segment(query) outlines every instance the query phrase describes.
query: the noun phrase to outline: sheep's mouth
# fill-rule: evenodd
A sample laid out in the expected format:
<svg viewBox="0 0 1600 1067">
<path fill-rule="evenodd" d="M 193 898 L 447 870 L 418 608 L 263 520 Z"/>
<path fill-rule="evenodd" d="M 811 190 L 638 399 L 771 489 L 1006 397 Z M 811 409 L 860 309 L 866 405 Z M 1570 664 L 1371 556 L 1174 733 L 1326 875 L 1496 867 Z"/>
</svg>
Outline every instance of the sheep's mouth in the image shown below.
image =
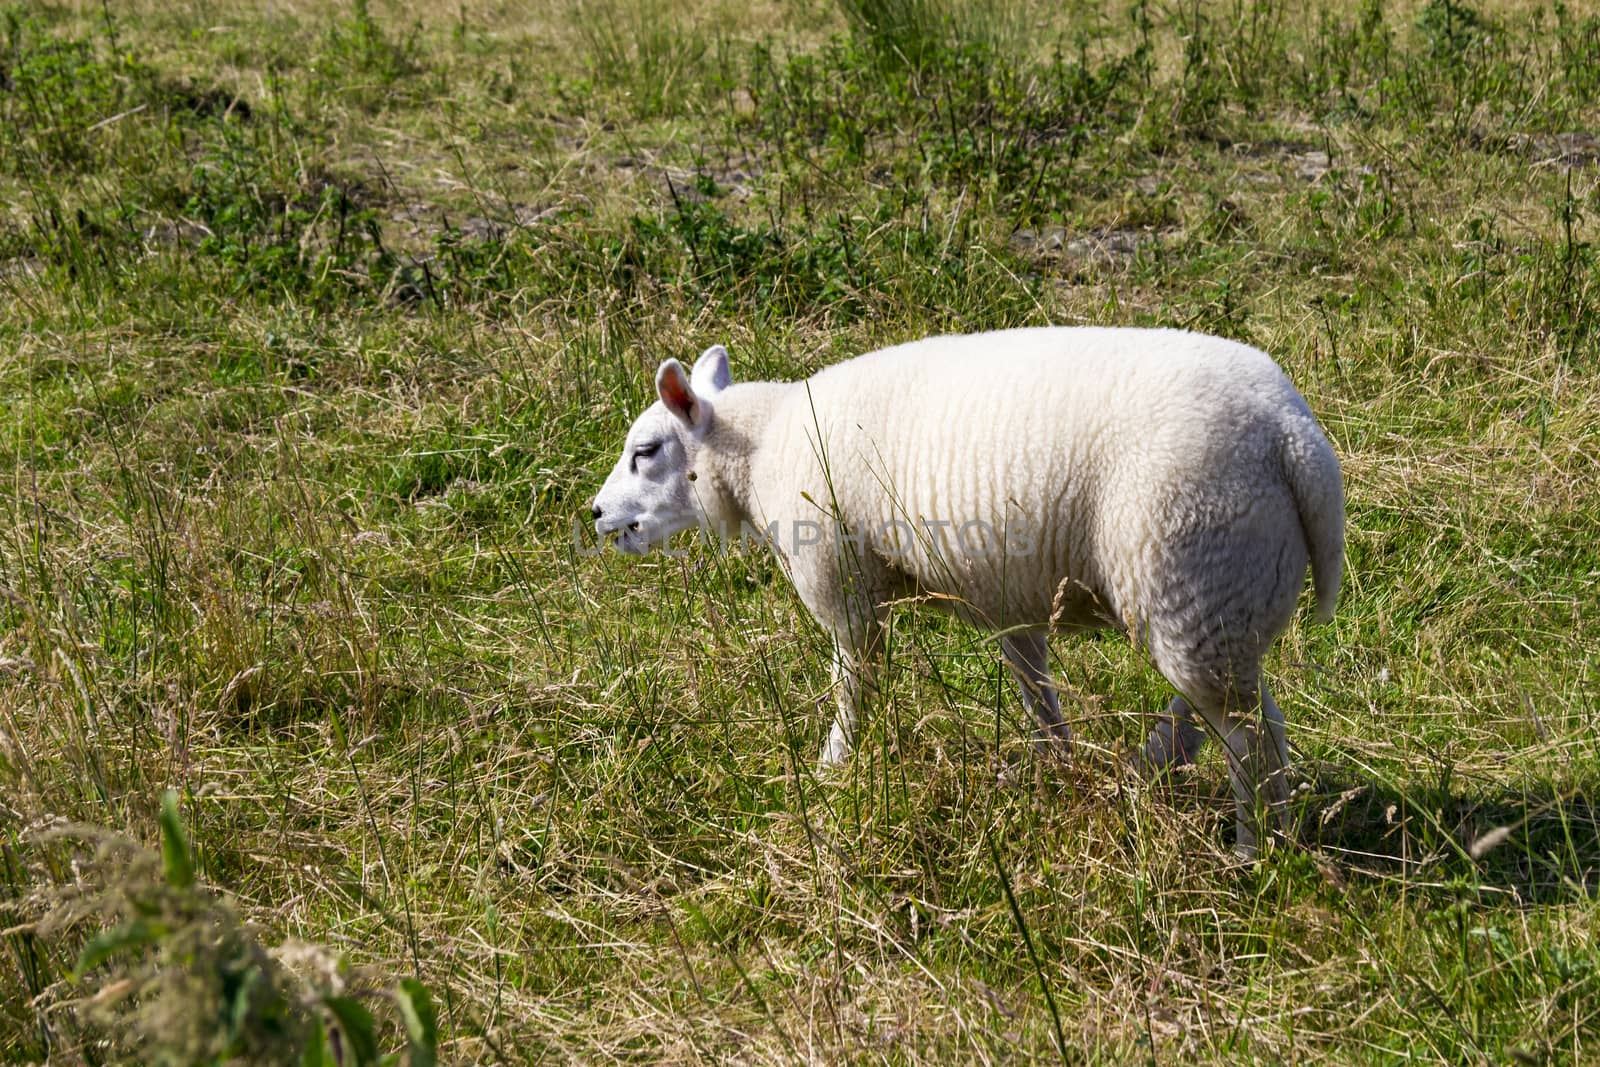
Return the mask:
<svg viewBox="0 0 1600 1067">
<path fill-rule="evenodd" d="M 670 537 L 685 527 L 682 520 L 690 514 L 679 510 L 667 513 L 651 512 L 641 513 L 629 522 L 621 517 L 605 524 L 604 536 L 611 546 L 628 555 L 646 555 L 656 548 L 665 547 Z"/>
<path fill-rule="evenodd" d="M 649 542 L 643 531 L 642 521 L 636 520 L 623 525 L 618 525 L 609 529 L 604 532 L 604 540 L 612 547 L 628 555 L 642 555 L 647 553 L 650 547 Z"/>
<path fill-rule="evenodd" d="M 639 534 L 642 528 L 640 521 L 635 520 L 623 526 L 611 526 L 599 529 L 599 533 L 604 542 L 614 545 L 628 533 Z"/>
<path fill-rule="evenodd" d="M 642 534 L 641 525 L 637 522 L 629 524 L 625 531 L 619 531 L 614 544 L 616 548 L 626 554 L 640 556 L 647 554 L 651 547 L 650 541 Z"/>
</svg>

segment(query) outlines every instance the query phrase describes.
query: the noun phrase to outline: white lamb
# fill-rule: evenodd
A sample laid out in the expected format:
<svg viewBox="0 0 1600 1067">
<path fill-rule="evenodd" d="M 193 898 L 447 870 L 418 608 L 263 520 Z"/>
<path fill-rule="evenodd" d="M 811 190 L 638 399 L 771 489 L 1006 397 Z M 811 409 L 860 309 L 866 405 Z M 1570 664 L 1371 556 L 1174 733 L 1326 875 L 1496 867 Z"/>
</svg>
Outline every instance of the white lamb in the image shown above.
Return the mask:
<svg viewBox="0 0 1600 1067">
<path fill-rule="evenodd" d="M 1236 850 L 1252 856 L 1260 827 L 1259 799 L 1280 823 L 1288 797 L 1285 721 L 1261 680 L 1260 659 L 1289 622 L 1310 563 L 1320 620 L 1332 618 L 1343 564 L 1343 491 L 1338 459 L 1303 399 L 1269 356 L 1243 344 L 1182 331 L 1098 328 L 1039 328 L 930 338 L 853 358 L 797 383 L 731 383 L 724 348 L 710 348 L 687 375 L 677 360 L 664 361 L 655 378 L 660 399 L 633 423 L 621 457 L 591 506 L 598 533 L 638 555 L 686 528 L 765 532 L 805 605 L 833 637 L 838 713 L 822 756 L 825 765 L 845 760 L 873 673 L 888 602 L 918 594 L 994 631 L 1044 738 L 1064 744 L 1069 736 L 1048 670 L 1048 632 L 1113 627 L 1133 635 L 1177 692 L 1144 749 L 1141 762 L 1153 774 L 1193 758 L 1202 738 L 1194 712 L 1225 742 L 1238 817 Z"/>
</svg>

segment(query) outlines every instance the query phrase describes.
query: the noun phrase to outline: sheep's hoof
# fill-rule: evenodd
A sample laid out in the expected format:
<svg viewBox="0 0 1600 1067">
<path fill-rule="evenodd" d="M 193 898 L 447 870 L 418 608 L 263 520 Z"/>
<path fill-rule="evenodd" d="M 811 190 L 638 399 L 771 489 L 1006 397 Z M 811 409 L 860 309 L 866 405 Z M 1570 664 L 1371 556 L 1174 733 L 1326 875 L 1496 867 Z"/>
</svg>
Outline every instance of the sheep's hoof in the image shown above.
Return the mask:
<svg viewBox="0 0 1600 1067">
<path fill-rule="evenodd" d="M 1160 779 L 1173 770 L 1193 764 L 1205 739 L 1204 732 L 1190 722 L 1166 718 L 1150 732 L 1145 746 L 1135 761 L 1137 769 L 1148 779 Z"/>
<path fill-rule="evenodd" d="M 850 741 L 834 732 L 824 746 L 820 756 L 818 771 L 819 775 L 830 775 L 841 769 L 848 761 L 851 749 Z"/>
<path fill-rule="evenodd" d="M 1069 762 L 1072 754 L 1072 743 L 1070 735 L 1052 732 L 1038 731 L 1033 736 L 1034 751 L 1042 757 L 1057 760 L 1064 763 Z"/>
<path fill-rule="evenodd" d="M 1281 823 L 1269 829 L 1264 828 L 1259 831 L 1255 828 L 1243 825 L 1238 825 L 1233 851 L 1239 859 L 1249 862 L 1258 862 L 1283 849 L 1294 849 L 1297 839 L 1291 828 Z"/>
</svg>

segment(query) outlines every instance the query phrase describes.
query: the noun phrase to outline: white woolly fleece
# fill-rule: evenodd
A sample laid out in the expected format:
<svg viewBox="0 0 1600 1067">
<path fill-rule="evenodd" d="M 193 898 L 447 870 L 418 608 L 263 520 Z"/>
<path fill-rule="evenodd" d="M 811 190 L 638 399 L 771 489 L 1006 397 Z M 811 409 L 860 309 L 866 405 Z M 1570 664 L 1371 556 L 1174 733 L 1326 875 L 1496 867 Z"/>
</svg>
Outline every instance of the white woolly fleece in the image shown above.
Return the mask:
<svg viewBox="0 0 1600 1067">
<path fill-rule="evenodd" d="M 1332 615 L 1342 564 L 1342 489 L 1337 460 L 1302 398 L 1268 355 L 1242 344 L 1181 331 L 1045 328 L 932 338 L 884 350 L 832 366 L 773 397 L 769 388 L 751 390 L 752 408 L 762 426 L 749 462 L 749 499 L 738 501 L 759 526 L 822 518 L 833 508 L 852 531 L 905 533 L 905 520 L 919 536 L 865 577 L 957 598 L 963 614 L 996 629 L 1055 620 L 1059 626 L 1137 626 L 1155 638 L 1219 628 L 1244 646 L 1263 649 L 1286 624 L 1310 558 L 1322 617 Z M 799 550 L 779 539 L 799 584 L 833 586 L 830 543 Z M 1034 551 L 962 553 L 956 527 L 975 520 L 1014 535 L 1014 544 Z M 746 387 L 735 385 L 716 396 L 717 417 L 740 424 Z"/>
</svg>

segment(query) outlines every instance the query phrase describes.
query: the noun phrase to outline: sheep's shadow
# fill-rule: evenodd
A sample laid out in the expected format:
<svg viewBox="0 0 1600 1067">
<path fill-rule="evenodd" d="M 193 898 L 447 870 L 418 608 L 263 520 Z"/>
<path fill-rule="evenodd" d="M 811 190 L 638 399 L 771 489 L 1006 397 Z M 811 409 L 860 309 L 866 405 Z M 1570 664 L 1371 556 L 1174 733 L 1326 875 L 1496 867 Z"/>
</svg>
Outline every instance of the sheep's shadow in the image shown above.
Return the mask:
<svg viewBox="0 0 1600 1067">
<path fill-rule="evenodd" d="M 1600 794 L 1588 775 L 1562 789 L 1547 783 L 1520 788 L 1442 772 L 1435 781 L 1388 782 L 1335 763 L 1300 765 L 1309 787 L 1301 798 L 1299 836 L 1301 843 L 1358 877 L 1396 878 L 1446 887 L 1497 891 L 1524 905 L 1600 897 L 1600 811 L 1593 798 Z"/>
</svg>

